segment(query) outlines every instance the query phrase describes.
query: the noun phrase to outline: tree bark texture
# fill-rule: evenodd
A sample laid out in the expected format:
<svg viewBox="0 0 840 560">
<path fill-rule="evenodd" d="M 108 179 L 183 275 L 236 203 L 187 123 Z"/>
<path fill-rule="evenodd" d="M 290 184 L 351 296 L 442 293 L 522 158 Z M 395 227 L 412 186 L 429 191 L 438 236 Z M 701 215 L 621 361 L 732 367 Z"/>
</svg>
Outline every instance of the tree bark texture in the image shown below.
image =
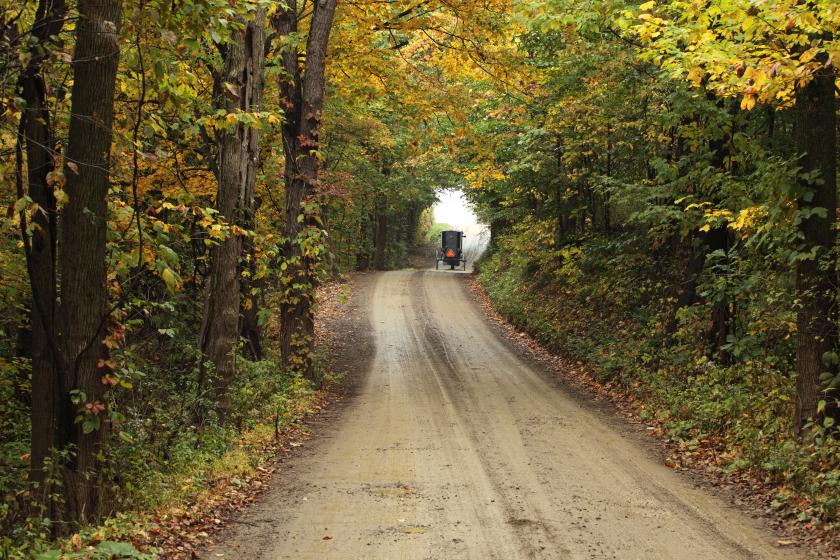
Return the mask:
<svg viewBox="0 0 840 560">
<path fill-rule="evenodd" d="M 69 200 L 61 212 L 60 261 L 62 275 L 60 317 L 62 349 L 66 356 L 61 395 L 66 400 L 73 391 L 82 402 L 64 402 L 67 412 L 62 421 L 74 454 L 64 469 L 65 498 L 68 517 L 79 522 L 96 518 L 104 511 L 103 497 L 98 488 L 99 456 L 107 435 L 107 420 L 104 408 L 99 408 L 104 389 L 101 379 L 108 370 L 100 364 L 109 354 L 104 342 L 109 326 L 109 296 L 106 284 L 106 240 L 108 211 L 109 169 L 114 109 L 114 91 L 119 58 L 119 31 L 122 5 L 120 0 L 83 0 L 78 3 L 79 16 L 76 26 L 71 116 L 65 166 L 66 190 Z M 76 418 L 79 414 L 95 416 L 99 421 L 98 429 L 86 432 Z"/>
<path fill-rule="evenodd" d="M 375 210 L 376 216 L 376 224 L 374 242 L 375 251 L 374 266 L 376 270 L 386 270 L 386 255 L 388 240 L 388 228 L 387 202 L 384 194 L 379 194 L 376 198 Z"/>
<path fill-rule="evenodd" d="M 239 231 L 233 231 L 210 251 L 211 260 L 203 321 L 200 331 L 199 346 L 203 354 L 214 367 L 212 391 L 221 418 L 228 417 L 230 404 L 228 388 L 235 378 L 237 348 L 240 330 L 241 280 L 240 264 L 243 258 L 243 238 Z M 238 123 L 227 127 L 218 134 L 218 160 L 216 210 L 231 228 L 248 228 L 253 224 L 254 192 L 259 146 L 258 131 L 253 127 Z M 226 47 L 221 81 L 228 85 L 221 88 L 216 105 L 230 113 L 258 111 L 262 104 L 264 55 L 264 13 L 260 8 L 255 15 L 254 20 L 233 31 Z"/>
<path fill-rule="evenodd" d="M 256 255 L 253 239 L 247 236 L 243 241 L 244 245 L 242 256 L 242 269 L 249 272 L 242 283 L 242 316 L 239 330 L 246 341 L 249 356 L 256 361 L 262 359 L 261 333 L 258 318 L 260 297 L 258 293 L 262 288 L 262 282 L 256 279 Z M 260 111 L 263 107 L 264 78 L 266 35 L 264 9 L 258 8 L 253 21 L 249 25 L 249 36 L 246 41 L 250 46 L 249 58 L 251 62 L 249 82 L 252 84 L 248 102 L 250 111 Z M 255 195 L 257 169 L 259 164 L 259 131 L 251 128 L 248 134 L 246 178 L 242 200 L 244 229 L 254 231 L 258 206 Z"/>
<path fill-rule="evenodd" d="M 309 378 L 314 378 L 314 302 L 319 256 L 314 249 L 319 244 L 321 227 L 315 197 L 319 167 L 317 151 L 320 147 L 319 134 L 325 89 L 326 56 L 337 0 L 318 0 L 314 4 L 307 40 L 304 67 L 299 66 L 297 50 L 288 47 L 282 58 L 285 75 L 281 77 L 281 93 L 287 110 L 283 131 L 283 139 L 285 158 L 285 255 L 288 263 L 286 288 L 281 309 L 281 350 L 284 366 Z M 287 36 L 298 31 L 297 3 L 293 0 L 288 3 L 288 8 L 275 18 L 275 29 L 278 35 Z"/>
<path fill-rule="evenodd" d="M 799 261 L 797 268 L 796 288 L 799 307 L 797 314 L 797 367 L 795 427 L 801 433 L 808 419 L 817 417 L 818 402 L 824 398 L 820 376 L 831 369 L 823 363 L 823 354 L 837 350 L 837 291 L 836 264 L 832 253 L 835 243 L 835 229 L 837 204 L 836 163 L 837 148 L 835 84 L 833 68 L 819 71 L 812 81 L 797 92 L 795 138 L 798 151 L 803 154 L 800 160 L 803 173 L 818 172 L 818 178 L 814 181 L 803 180 L 799 204 L 800 212 L 824 208 L 824 215 L 815 213 L 805 216 L 800 225 L 804 253 L 814 250 L 814 257 Z M 836 415 L 836 411 L 828 409 L 826 413 Z"/>
<path fill-rule="evenodd" d="M 30 35 L 36 40 L 29 49 L 29 60 L 18 82 L 18 93 L 26 102 L 20 125 L 21 134 L 18 140 L 25 145 L 27 194 L 39 210 L 31 215 L 31 224 L 22 218 L 21 223 L 31 290 L 30 308 L 32 377 L 31 443 L 30 481 L 41 483 L 44 479 L 44 462 L 57 442 L 57 423 L 61 415 L 57 360 L 56 299 L 57 282 L 56 275 L 56 199 L 48 178 L 55 168 L 54 156 L 56 142 L 48 104 L 46 80 L 42 72 L 43 64 L 62 29 L 67 10 L 66 4 L 61 0 L 39 0 Z"/>
</svg>

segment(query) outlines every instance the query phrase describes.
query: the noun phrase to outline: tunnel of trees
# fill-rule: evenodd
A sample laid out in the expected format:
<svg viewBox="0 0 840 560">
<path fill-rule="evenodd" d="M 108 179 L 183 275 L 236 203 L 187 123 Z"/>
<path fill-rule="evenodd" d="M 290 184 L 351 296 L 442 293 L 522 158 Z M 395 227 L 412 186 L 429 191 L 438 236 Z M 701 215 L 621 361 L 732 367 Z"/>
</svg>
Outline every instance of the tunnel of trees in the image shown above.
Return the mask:
<svg viewBox="0 0 840 560">
<path fill-rule="evenodd" d="M 0 313 L 0 557 L 21 558 L 122 513 L 150 511 L 199 491 L 205 481 L 193 468 L 225 454 L 256 426 L 274 424 L 320 387 L 323 372 L 313 333 L 317 286 L 353 271 L 401 267 L 429 226 L 428 211 L 440 188 L 462 188 L 492 232 L 491 249 L 480 264 L 479 281 L 503 315 L 556 351 L 591 364 L 603 381 L 629 388 L 681 447 L 714 446 L 724 469 L 760 470 L 776 487 L 780 504 L 828 527 L 837 526 L 840 495 L 837 297 L 837 114 L 840 7 L 832 0 L 626 2 L 621 0 L 477 1 L 211 0 L 1 0 L 0 10 Z"/>
</svg>

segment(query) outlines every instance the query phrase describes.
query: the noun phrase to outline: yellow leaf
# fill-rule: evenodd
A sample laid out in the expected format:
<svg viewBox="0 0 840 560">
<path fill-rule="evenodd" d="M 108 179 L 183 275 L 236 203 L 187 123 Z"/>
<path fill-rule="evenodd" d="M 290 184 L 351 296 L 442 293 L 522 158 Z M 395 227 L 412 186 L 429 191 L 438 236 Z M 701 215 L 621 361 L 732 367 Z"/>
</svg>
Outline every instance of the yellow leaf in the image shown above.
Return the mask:
<svg viewBox="0 0 840 560">
<path fill-rule="evenodd" d="M 808 62 L 814 58 L 818 54 L 818 49 L 812 48 L 803 53 L 799 58 L 799 63 L 804 63 Z"/>
<path fill-rule="evenodd" d="M 82 540 L 79 534 L 77 533 L 71 536 L 70 543 L 74 550 L 77 551 L 81 549 L 83 545 Z"/>
<path fill-rule="evenodd" d="M 748 111 L 755 107 L 756 103 L 756 95 L 746 94 L 742 99 L 740 106 L 741 110 Z"/>
<path fill-rule="evenodd" d="M 177 278 L 175 274 L 169 267 L 163 269 L 161 273 L 161 277 L 170 293 L 174 292 L 177 285 Z"/>
</svg>

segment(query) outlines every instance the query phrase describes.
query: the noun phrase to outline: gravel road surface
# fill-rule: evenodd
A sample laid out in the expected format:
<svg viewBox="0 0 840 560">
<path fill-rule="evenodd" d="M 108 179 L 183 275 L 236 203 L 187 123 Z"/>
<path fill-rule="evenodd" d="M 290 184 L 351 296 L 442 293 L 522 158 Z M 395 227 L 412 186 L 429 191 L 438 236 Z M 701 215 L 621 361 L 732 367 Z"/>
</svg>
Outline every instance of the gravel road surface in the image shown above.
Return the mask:
<svg viewBox="0 0 840 560">
<path fill-rule="evenodd" d="M 203 558 L 258 559 L 557 559 L 684 560 L 808 558 L 803 552 L 777 546 L 775 537 L 758 521 L 664 465 L 640 438 L 515 354 L 487 322 L 467 291 L 463 274 L 406 270 L 369 275 L 356 296 L 356 336 L 351 356 L 365 366 L 354 394 L 334 417 L 314 427 L 313 438 L 282 466 L 270 490 L 209 549 Z"/>
</svg>

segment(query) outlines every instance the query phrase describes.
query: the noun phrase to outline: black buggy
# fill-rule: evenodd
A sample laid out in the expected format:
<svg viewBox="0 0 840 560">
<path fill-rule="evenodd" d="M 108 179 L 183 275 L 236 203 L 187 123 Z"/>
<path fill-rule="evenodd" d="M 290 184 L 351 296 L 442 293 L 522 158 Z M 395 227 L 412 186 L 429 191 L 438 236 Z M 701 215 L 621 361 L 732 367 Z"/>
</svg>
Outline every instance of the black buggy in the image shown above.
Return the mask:
<svg viewBox="0 0 840 560">
<path fill-rule="evenodd" d="M 464 271 L 466 268 L 466 260 L 463 255 L 463 239 L 466 235 L 461 231 L 446 230 L 441 232 L 441 247 L 436 250 L 436 270 L 438 269 L 441 262 L 450 266 L 450 270 L 454 270 L 456 266 L 461 265 Z"/>
</svg>

